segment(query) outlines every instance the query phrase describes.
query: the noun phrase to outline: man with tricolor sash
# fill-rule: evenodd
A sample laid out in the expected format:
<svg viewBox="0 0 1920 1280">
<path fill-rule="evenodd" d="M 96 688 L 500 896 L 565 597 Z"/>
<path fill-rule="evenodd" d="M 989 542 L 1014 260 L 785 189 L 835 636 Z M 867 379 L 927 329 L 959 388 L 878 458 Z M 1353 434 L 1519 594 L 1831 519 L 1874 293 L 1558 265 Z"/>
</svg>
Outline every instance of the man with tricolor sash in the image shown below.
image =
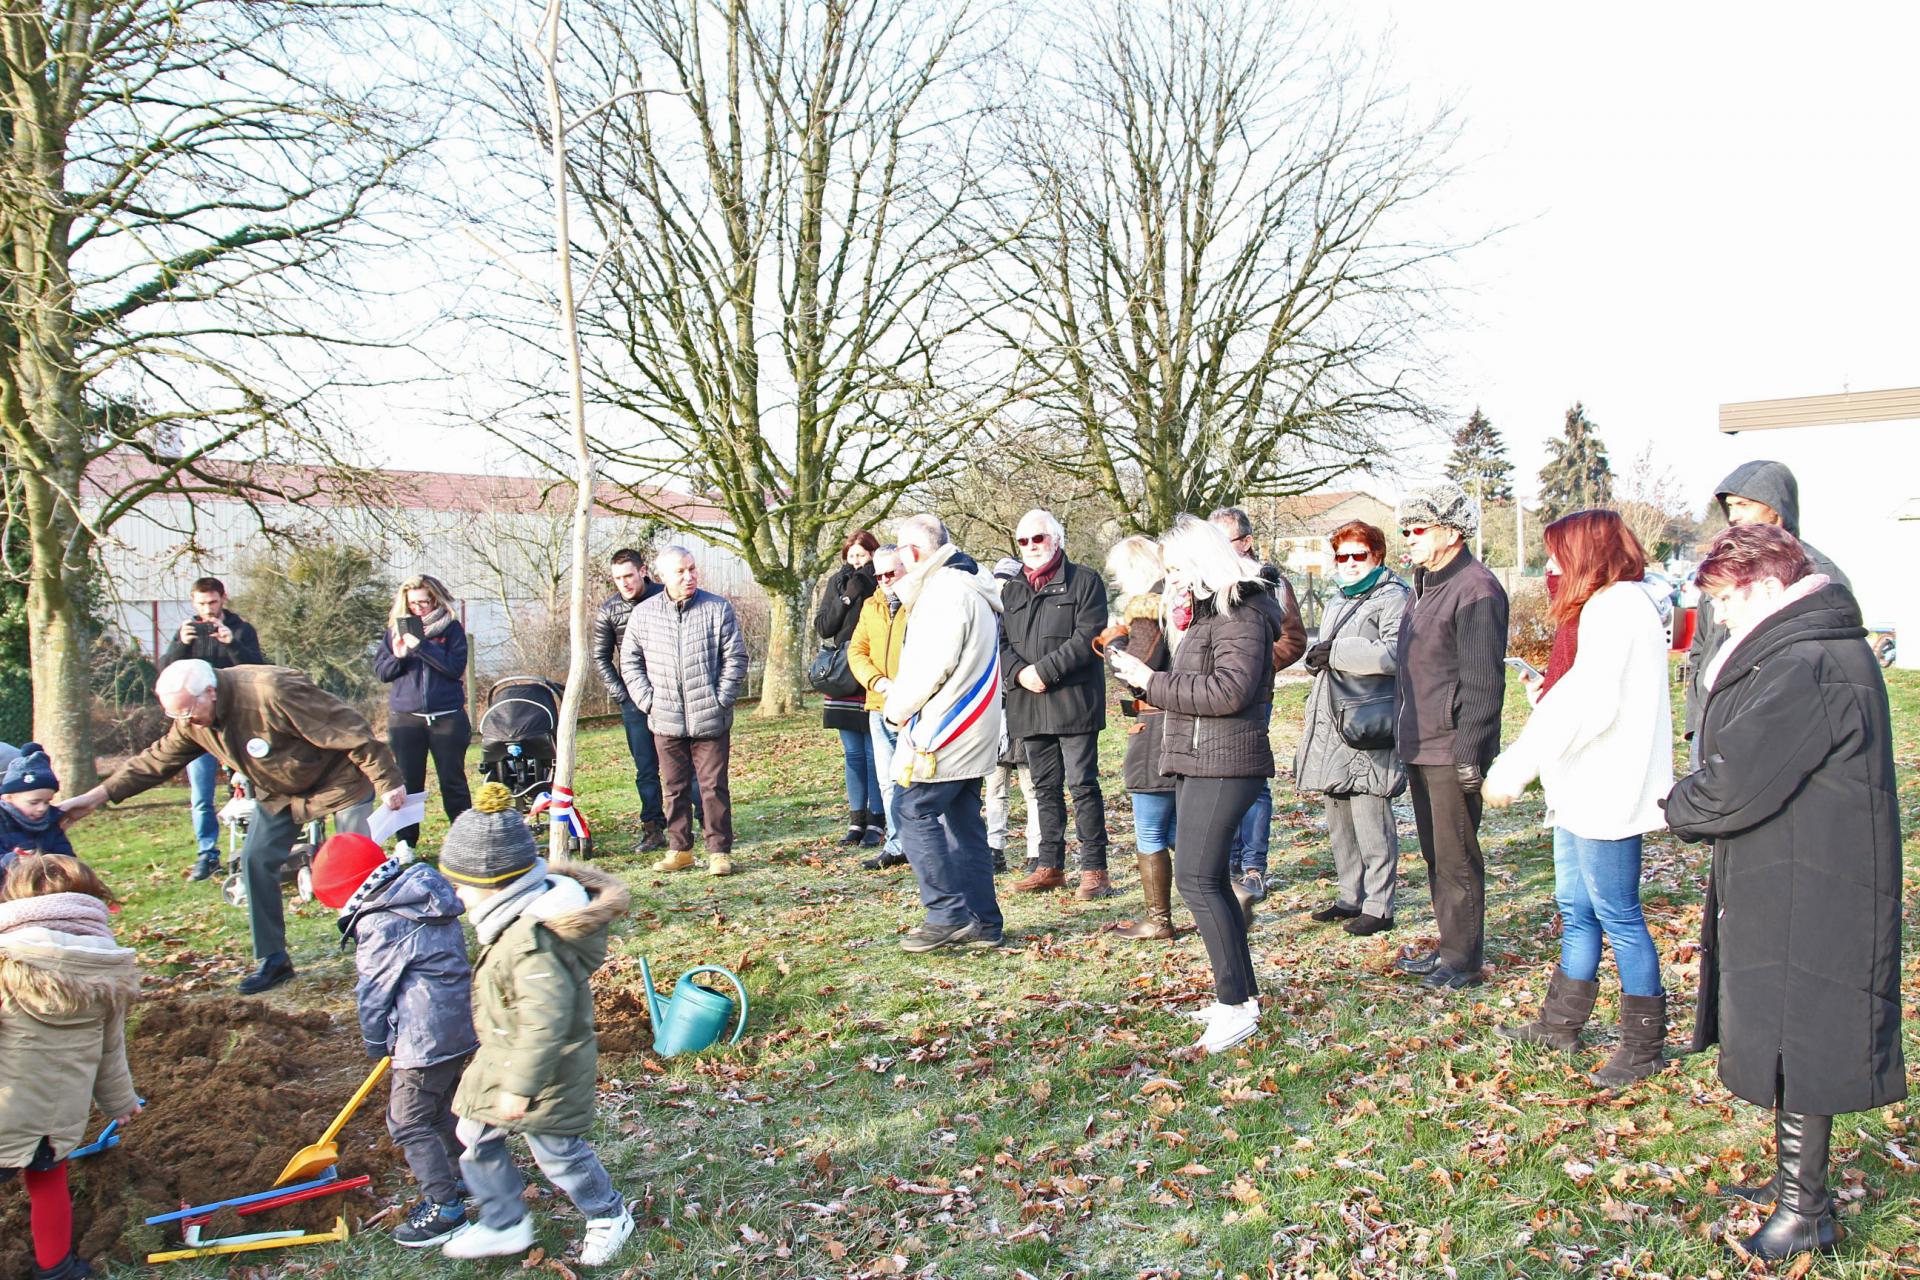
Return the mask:
<svg viewBox="0 0 1920 1280">
<path fill-rule="evenodd" d="M 902 938 L 902 950 L 915 953 L 949 946 L 996 947 L 1003 944 L 1003 920 L 997 902 L 982 806 L 983 779 L 997 766 L 1002 726 L 998 583 L 952 543 L 942 521 L 924 513 L 902 521 L 897 538 L 902 575 L 893 584 L 905 608 L 911 610 L 897 671 L 886 691 L 883 716 L 897 730 L 895 815 L 903 848 L 916 877 L 926 918 Z"/>
</svg>

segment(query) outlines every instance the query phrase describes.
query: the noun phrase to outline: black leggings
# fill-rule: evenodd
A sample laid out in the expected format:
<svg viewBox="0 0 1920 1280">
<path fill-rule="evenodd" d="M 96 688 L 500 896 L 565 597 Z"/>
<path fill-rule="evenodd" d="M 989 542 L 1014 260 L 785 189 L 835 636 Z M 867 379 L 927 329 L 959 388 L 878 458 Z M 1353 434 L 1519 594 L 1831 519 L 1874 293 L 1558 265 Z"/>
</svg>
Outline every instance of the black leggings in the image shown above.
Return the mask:
<svg viewBox="0 0 1920 1280">
<path fill-rule="evenodd" d="M 465 771 L 465 756 L 472 737 L 471 724 L 464 710 L 435 714 L 430 724 L 421 714 L 392 712 L 389 721 L 389 744 L 402 772 L 409 794 L 425 790 L 427 755 L 432 755 L 443 807 L 449 822 L 471 807 L 471 795 Z M 397 838 L 417 847 L 421 831 L 417 824 L 398 830 Z"/>
<path fill-rule="evenodd" d="M 1247 810 L 1266 782 L 1262 777 L 1239 778 L 1181 778 L 1176 784 L 1175 880 L 1183 900 L 1193 916 L 1209 956 L 1219 1003 L 1239 1005 L 1258 994 L 1245 925 L 1238 902 L 1229 887 L 1228 864 L 1232 841 Z"/>
</svg>

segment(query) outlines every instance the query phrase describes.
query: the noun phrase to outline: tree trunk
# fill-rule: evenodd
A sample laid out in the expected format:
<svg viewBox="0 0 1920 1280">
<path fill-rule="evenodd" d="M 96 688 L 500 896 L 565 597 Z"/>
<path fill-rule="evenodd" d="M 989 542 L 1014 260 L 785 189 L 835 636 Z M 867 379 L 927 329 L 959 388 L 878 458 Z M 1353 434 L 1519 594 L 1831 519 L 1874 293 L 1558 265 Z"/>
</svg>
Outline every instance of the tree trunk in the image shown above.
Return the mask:
<svg viewBox="0 0 1920 1280">
<path fill-rule="evenodd" d="M 768 647 L 758 714 L 764 719 L 797 715 L 803 708 L 803 671 L 807 653 L 808 591 L 802 586 L 769 591 L 770 622 Z"/>
<path fill-rule="evenodd" d="M 37 548 L 28 588 L 28 611 L 31 678 L 34 695 L 34 736 L 47 749 L 63 782 L 63 794 L 73 795 L 91 788 L 99 781 L 91 728 L 91 696 L 86 637 L 76 602 L 55 567 L 51 573 L 42 565 Z"/>
</svg>

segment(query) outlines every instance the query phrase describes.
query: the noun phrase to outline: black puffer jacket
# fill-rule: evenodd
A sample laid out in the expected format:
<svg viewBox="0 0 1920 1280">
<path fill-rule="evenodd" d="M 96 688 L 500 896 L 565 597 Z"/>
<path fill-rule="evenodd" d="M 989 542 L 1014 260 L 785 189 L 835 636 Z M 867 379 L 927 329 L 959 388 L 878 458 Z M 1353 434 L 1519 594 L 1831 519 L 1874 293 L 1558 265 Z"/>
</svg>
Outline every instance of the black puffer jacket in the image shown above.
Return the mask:
<svg viewBox="0 0 1920 1280">
<path fill-rule="evenodd" d="M 1664 804 L 1671 829 L 1684 840 L 1712 839 L 1714 850 L 1703 929 L 1695 1049 L 1720 1043 L 1719 1076 L 1732 1092 L 1762 1107 L 1774 1106 L 1776 1076 L 1784 1082 L 1784 1110 L 1827 1116 L 1878 1107 L 1907 1097 L 1900 1031 L 1902 849 L 1888 698 L 1879 668 L 1867 645 L 1858 606 L 1848 588 L 1832 582 L 1765 619 L 1734 644 L 1704 701 L 1698 742 L 1704 766 L 1678 782 Z"/>
<path fill-rule="evenodd" d="M 1065 560 L 1060 571 L 1040 591 L 1033 590 L 1023 572 L 1006 581 L 1002 591 L 1001 676 L 1005 688 L 1008 738 L 1018 740 L 1041 735 L 1073 735 L 1099 732 L 1105 725 L 1105 673 L 1090 644 L 1107 623 L 1108 593 L 1100 573 Z M 1048 689 L 1037 695 L 1019 685 L 1018 676 L 1028 665 L 1036 668 Z"/>
<path fill-rule="evenodd" d="M 618 664 L 618 655 L 633 608 L 664 589 L 660 584 L 649 579 L 644 584 L 640 596 L 630 601 L 617 592 L 601 603 L 592 620 L 592 653 L 595 670 L 609 694 L 617 704 L 626 703 L 629 698 Z"/>
<path fill-rule="evenodd" d="M 1194 620 L 1174 652 L 1170 670 L 1153 674 L 1144 692 L 1147 701 L 1164 710 L 1159 772 L 1168 777 L 1271 777 L 1276 772 L 1267 723 L 1273 685 L 1273 643 L 1281 636 L 1285 619 L 1268 582 L 1243 582 L 1233 589 L 1233 607 L 1223 615 L 1206 599 L 1195 601 Z"/>
</svg>

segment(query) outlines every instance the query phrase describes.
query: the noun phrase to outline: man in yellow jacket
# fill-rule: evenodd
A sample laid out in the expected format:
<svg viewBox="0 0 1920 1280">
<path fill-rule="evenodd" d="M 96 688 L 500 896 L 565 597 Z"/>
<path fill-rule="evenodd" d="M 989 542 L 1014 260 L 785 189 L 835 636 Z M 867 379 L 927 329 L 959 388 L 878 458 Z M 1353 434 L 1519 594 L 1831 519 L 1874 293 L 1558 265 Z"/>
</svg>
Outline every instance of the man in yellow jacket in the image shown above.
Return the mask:
<svg viewBox="0 0 1920 1280">
<path fill-rule="evenodd" d="M 884 803 L 887 839 L 881 850 L 861 862 L 866 869 L 878 870 L 906 864 L 893 811 L 895 788 L 892 757 L 896 740 L 881 714 L 887 689 L 898 670 L 909 610 L 901 601 L 894 587 L 902 572 L 896 546 L 889 544 L 877 548 L 872 559 L 878 588 L 866 599 L 847 649 L 849 669 L 866 691 L 865 708 L 868 714 L 875 766 Z"/>
</svg>

